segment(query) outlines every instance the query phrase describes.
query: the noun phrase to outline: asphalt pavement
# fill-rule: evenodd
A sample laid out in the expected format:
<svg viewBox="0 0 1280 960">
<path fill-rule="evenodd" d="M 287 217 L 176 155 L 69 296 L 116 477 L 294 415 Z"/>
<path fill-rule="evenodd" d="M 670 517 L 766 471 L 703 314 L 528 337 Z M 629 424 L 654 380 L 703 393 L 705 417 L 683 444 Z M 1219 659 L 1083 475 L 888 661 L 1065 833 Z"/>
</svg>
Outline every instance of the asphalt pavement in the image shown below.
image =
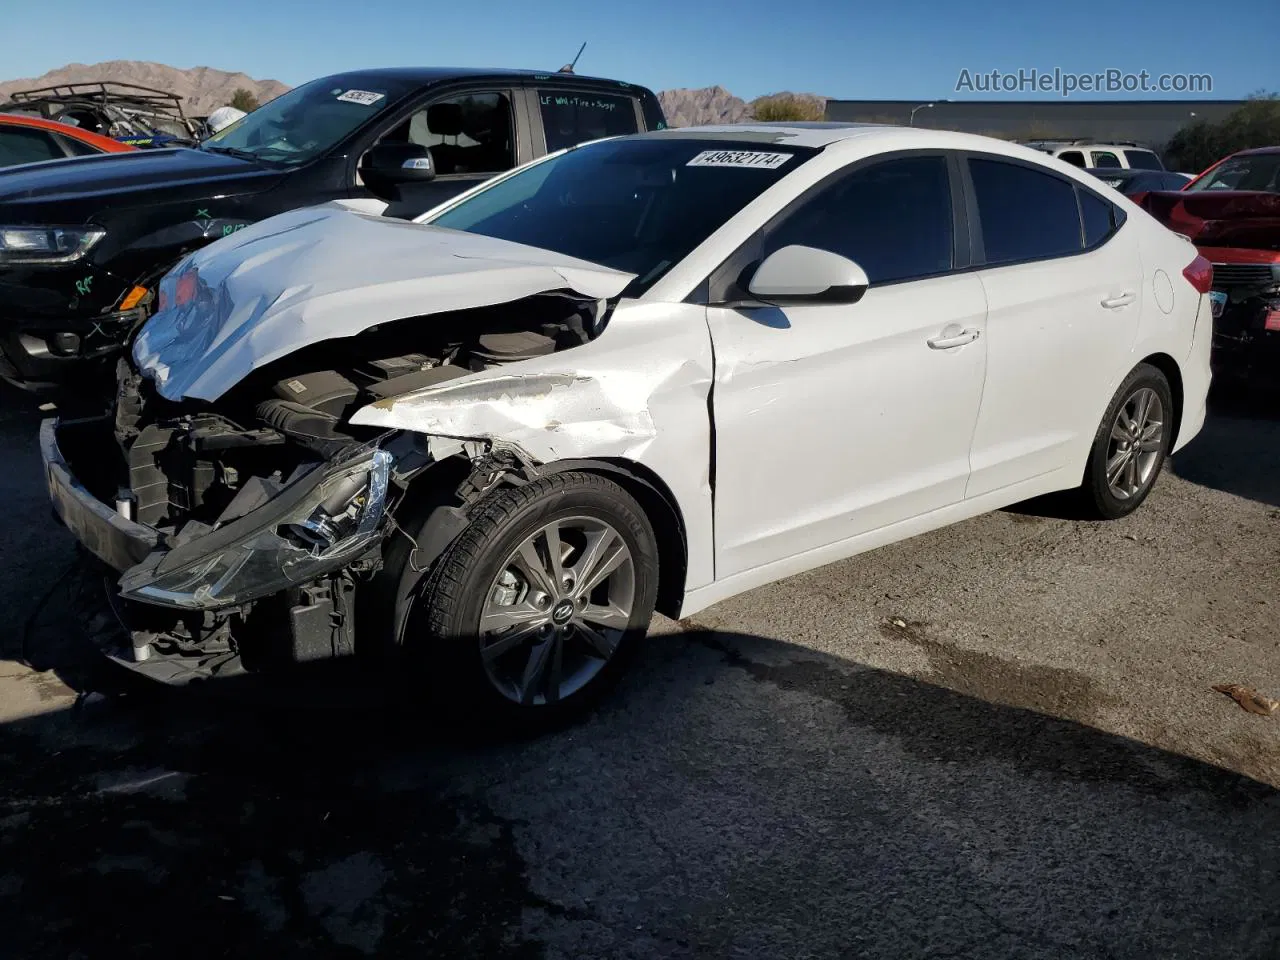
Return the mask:
<svg viewBox="0 0 1280 960">
<path fill-rule="evenodd" d="M 0 394 L 0 608 L 9 612 L 0 639 L 0 958 L 104 957 L 991 958 L 1280 957 L 1280 718 L 1248 714 L 1211 685 L 1241 682 L 1280 697 L 1280 420 L 1217 412 L 1134 517 L 1107 525 L 1062 520 L 1044 503 L 990 515 L 754 591 L 678 624 L 662 622 L 616 693 L 581 725 L 521 742 L 478 742 L 412 700 L 325 675 L 280 688 L 226 686 L 197 693 L 142 689 L 105 695 L 66 595 L 73 548 L 50 517 L 41 483 L 33 405 Z"/>
</svg>

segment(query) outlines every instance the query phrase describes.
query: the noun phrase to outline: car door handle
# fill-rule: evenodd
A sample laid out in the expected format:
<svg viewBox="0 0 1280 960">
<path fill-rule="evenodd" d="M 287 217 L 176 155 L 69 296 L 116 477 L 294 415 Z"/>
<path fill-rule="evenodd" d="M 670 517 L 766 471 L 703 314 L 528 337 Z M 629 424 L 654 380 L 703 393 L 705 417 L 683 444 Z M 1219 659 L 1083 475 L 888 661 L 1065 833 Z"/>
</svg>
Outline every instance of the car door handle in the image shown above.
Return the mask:
<svg viewBox="0 0 1280 960">
<path fill-rule="evenodd" d="M 936 350 L 949 349 L 967 344 L 979 339 L 980 331 L 975 328 L 967 328 L 955 334 L 940 335 L 927 341 L 929 347 Z"/>
<path fill-rule="evenodd" d="M 1115 297 L 1105 298 L 1101 301 L 1101 306 L 1107 309 L 1116 309 L 1127 305 L 1133 302 L 1136 298 L 1135 294 L 1131 292 L 1125 292 Z"/>
</svg>

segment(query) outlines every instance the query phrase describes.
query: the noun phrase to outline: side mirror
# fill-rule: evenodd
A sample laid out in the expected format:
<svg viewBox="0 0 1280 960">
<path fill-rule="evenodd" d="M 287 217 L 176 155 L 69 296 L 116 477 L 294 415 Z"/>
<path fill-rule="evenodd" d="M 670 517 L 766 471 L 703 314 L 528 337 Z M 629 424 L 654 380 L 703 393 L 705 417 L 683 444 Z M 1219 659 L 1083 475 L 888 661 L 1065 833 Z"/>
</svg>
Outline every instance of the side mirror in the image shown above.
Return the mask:
<svg viewBox="0 0 1280 960">
<path fill-rule="evenodd" d="M 782 248 L 766 257 L 755 271 L 748 285 L 748 292 L 761 301 L 773 304 L 852 304 L 861 299 L 870 283 L 864 270 L 855 262 L 832 252 L 799 245 L 791 245 Z"/>
<path fill-rule="evenodd" d="M 363 157 L 360 164 L 360 175 L 366 186 L 381 198 L 393 201 L 399 199 L 399 187 L 406 184 L 427 182 L 435 178 L 435 168 L 429 149 L 422 144 L 398 142 L 381 142 L 372 147 Z"/>
</svg>

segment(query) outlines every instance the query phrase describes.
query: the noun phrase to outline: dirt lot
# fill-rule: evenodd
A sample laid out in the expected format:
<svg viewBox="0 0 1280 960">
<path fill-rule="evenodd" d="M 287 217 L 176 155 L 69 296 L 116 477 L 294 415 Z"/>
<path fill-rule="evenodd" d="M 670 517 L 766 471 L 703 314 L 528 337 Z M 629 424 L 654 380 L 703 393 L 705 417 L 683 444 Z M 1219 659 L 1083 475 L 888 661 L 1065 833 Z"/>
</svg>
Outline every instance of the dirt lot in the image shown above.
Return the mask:
<svg viewBox="0 0 1280 960">
<path fill-rule="evenodd" d="M 71 563 L 71 546 L 47 514 L 34 441 L 37 414 L 7 395 L 0 399 L 0 553 L 6 560 L 0 603 L 9 613 L 0 655 L 0 957 L 444 956 L 597 957 L 1280 957 L 1280 717 L 1255 717 L 1209 687 L 1239 681 L 1280 697 L 1280 421 L 1215 415 L 1135 517 L 1113 524 L 1070 523 L 1033 509 L 992 515 L 753 592 L 680 624 L 663 624 L 618 693 L 584 725 L 527 743 L 477 746 L 441 733 L 409 704 L 388 704 L 374 691 L 315 682 L 275 691 L 225 689 L 198 696 L 91 696 L 61 589 L 48 590 Z"/>
</svg>

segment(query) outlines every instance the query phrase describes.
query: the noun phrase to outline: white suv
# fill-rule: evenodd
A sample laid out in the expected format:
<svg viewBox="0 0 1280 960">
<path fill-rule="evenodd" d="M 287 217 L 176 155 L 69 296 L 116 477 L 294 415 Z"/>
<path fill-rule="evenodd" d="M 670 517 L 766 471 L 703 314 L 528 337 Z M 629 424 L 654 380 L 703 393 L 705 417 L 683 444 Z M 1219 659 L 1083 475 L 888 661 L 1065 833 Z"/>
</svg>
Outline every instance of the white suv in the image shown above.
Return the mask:
<svg viewBox="0 0 1280 960">
<path fill-rule="evenodd" d="M 1046 152 L 1065 162 L 1081 168 L 1094 169 L 1103 168 L 1165 170 L 1164 166 L 1158 154 L 1147 148 L 1132 142 L 1100 143 L 1084 140 L 1070 141 L 1023 141 L 1024 145 Z"/>
</svg>

